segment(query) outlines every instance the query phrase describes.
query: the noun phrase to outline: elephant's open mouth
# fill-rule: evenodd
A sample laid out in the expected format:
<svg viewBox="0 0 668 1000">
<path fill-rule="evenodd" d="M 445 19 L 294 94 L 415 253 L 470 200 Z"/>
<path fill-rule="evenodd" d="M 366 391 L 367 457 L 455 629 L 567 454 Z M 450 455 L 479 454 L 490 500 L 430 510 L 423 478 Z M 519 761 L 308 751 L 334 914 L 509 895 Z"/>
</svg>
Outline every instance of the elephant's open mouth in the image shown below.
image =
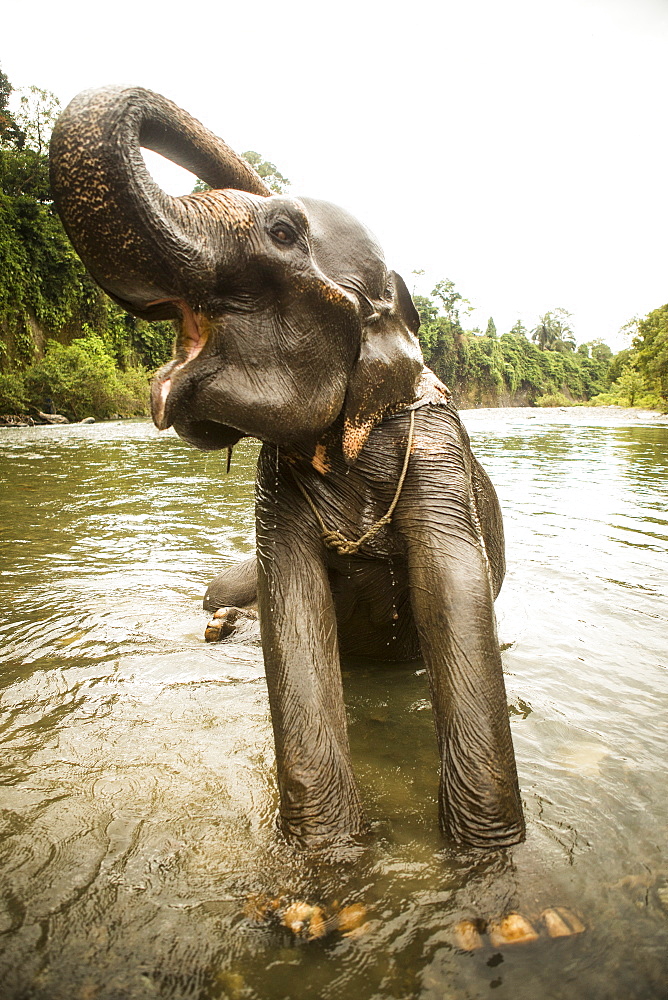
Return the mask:
<svg viewBox="0 0 668 1000">
<path fill-rule="evenodd" d="M 159 430 L 167 429 L 174 421 L 173 412 L 174 407 L 169 405 L 171 393 L 174 385 L 173 377 L 187 365 L 197 357 L 207 342 L 209 335 L 209 327 L 202 315 L 194 313 L 193 309 L 183 299 L 160 299 L 149 303 L 149 307 L 172 302 L 180 311 L 182 319 L 177 345 L 177 357 L 157 373 L 152 386 L 151 395 L 152 417 Z"/>
</svg>

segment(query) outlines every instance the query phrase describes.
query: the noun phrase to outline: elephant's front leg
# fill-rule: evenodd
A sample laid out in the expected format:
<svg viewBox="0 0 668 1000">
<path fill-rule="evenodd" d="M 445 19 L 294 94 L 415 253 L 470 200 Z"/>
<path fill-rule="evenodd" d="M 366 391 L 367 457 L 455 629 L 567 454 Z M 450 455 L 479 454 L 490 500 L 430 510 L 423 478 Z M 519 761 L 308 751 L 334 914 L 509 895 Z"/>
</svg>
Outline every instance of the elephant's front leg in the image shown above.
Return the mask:
<svg viewBox="0 0 668 1000">
<path fill-rule="evenodd" d="M 361 806 L 350 759 L 334 609 L 318 529 L 291 490 L 271 482 L 271 489 L 264 489 L 260 472 L 257 524 L 258 546 L 258 602 L 264 659 L 275 740 L 282 827 L 286 835 L 310 846 L 343 835 L 356 835 L 364 829 Z"/>
<path fill-rule="evenodd" d="M 506 695 L 495 624 L 491 575 L 473 501 L 470 474 L 470 453 L 459 431 L 457 418 L 421 411 L 416 422 L 415 448 L 395 522 L 406 543 L 411 601 L 430 684 L 441 763 L 439 807 L 441 826 L 446 834 L 462 845 L 491 848 L 506 846 L 523 840 L 525 830 L 509 724 Z"/>
</svg>

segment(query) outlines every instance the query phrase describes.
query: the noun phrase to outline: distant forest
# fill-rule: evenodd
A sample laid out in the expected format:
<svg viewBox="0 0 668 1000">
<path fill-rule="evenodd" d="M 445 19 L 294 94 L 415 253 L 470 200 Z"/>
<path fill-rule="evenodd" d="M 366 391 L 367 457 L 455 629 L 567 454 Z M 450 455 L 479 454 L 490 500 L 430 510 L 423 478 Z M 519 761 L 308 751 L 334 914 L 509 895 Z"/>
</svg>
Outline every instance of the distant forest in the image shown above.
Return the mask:
<svg viewBox="0 0 668 1000">
<path fill-rule="evenodd" d="M 175 334 L 170 322 L 149 323 L 127 315 L 92 282 L 70 243 L 53 208 L 48 179 L 48 139 L 60 109 L 56 96 L 36 87 L 14 93 L 10 82 L 0 69 L 0 420 L 23 414 L 39 419 L 39 412 L 61 413 L 72 420 L 148 415 L 148 383 L 152 372 L 170 358 Z M 568 312 L 561 307 L 548 310 L 529 331 L 520 323 L 500 335 L 491 317 L 485 330 L 464 328 L 468 305 L 450 280 L 442 280 L 428 296 L 413 296 L 422 321 L 419 336 L 427 365 L 450 387 L 459 406 L 563 406 L 581 403 L 648 407 L 668 411 L 668 304 L 628 324 L 631 346 L 615 355 L 600 339 L 576 345 Z M 288 182 L 271 163 L 252 150 L 243 155 L 275 190 L 284 190 Z"/>
</svg>

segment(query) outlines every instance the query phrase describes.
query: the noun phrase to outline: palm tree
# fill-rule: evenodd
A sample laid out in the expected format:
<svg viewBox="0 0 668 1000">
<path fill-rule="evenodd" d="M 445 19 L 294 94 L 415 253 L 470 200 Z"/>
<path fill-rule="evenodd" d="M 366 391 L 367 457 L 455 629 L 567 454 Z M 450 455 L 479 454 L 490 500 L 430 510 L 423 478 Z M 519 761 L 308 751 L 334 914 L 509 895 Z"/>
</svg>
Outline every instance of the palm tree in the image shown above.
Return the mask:
<svg viewBox="0 0 668 1000">
<path fill-rule="evenodd" d="M 541 350 L 570 351 L 575 351 L 575 338 L 569 322 L 571 314 L 561 307 L 547 312 L 539 318 L 539 322 L 532 332 L 532 338 L 538 345 Z"/>
</svg>

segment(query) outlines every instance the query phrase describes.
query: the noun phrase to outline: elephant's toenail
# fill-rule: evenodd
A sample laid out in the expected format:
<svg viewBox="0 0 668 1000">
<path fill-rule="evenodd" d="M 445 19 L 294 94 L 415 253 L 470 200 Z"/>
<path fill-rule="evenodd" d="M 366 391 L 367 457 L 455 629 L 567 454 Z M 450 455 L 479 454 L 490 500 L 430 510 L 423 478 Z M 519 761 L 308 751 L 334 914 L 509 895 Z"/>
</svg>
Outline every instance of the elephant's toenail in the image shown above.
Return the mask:
<svg viewBox="0 0 668 1000">
<path fill-rule="evenodd" d="M 527 943 L 536 940 L 539 936 L 528 920 L 518 913 L 510 913 L 501 920 L 490 924 L 489 929 L 490 941 L 494 947 L 511 944 Z"/>
<path fill-rule="evenodd" d="M 223 631 L 222 624 L 217 621 L 210 621 L 206 627 L 204 637 L 206 642 L 212 642 L 219 641 L 222 637 Z"/>
<path fill-rule="evenodd" d="M 461 920 L 455 927 L 455 943 L 457 948 L 466 951 L 474 951 L 482 946 L 482 939 L 476 922 L 469 920 Z"/>
</svg>

